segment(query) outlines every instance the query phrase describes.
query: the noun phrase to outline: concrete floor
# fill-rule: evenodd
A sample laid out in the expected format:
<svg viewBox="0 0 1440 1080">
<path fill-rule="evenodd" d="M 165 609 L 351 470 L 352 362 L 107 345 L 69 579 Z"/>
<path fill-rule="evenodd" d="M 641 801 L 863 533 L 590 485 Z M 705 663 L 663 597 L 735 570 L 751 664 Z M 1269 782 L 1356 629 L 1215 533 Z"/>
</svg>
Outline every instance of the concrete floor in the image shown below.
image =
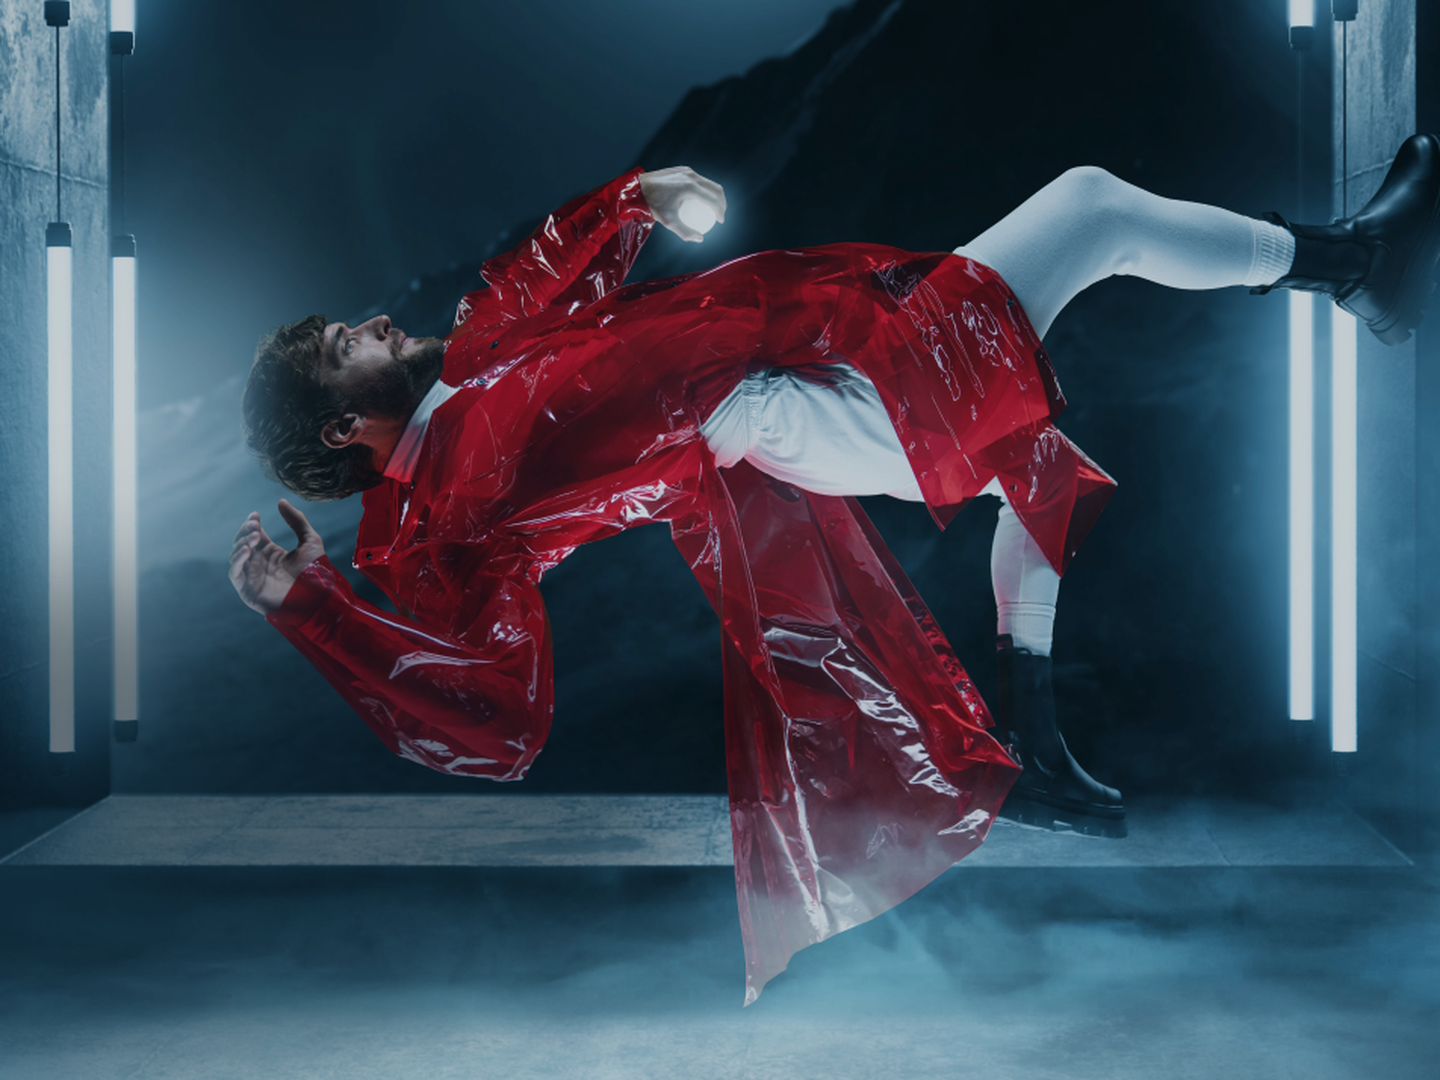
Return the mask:
<svg viewBox="0 0 1440 1080">
<path fill-rule="evenodd" d="M 0 867 L 0 1077 L 20 1078 L 463 1077 L 1057 1077 L 1433 1078 L 1440 1050 L 1440 875 L 1345 829 L 1342 811 L 1317 809 L 1313 830 L 1350 854 L 1327 866 L 1277 864 L 1282 838 L 1266 835 L 1267 811 L 1256 808 L 1250 846 L 1268 861 L 1085 865 L 1131 844 L 997 828 L 986 849 L 1010 855 L 988 865 L 969 859 L 894 912 L 799 955 L 753 1007 L 742 1009 L 741 955 L 731 872 L 723 865 L 592 866 L 365 865 L 181 864 L 117 865 L 54 854 L 65 827 Z M 1202 817 L 1230 823 L 1217 848 L 1245 837 L 1235 806 L 1133 812 L 1139 842 Z M 90 812 L 91 828 L 115 807 Z M 1028 843 L 1035 865 L 1016 863 Z"/>
<path fill-rule="evenodd" d="M 731 866 L 732 860 L 728 805 L 725 796 L 593 795 L 368 795 L 256 796 L 114 795 L 15 846 L 0 862 L 12 865 L 115 866 Z M 1128 838 L 1118 843 L 997 822 L 987 843 L 965 860 L 963 867 L 1066 867 L 1296 866 L 1399 867 L 1411 862 L 1355 812 L 1337 801 L 1271 806 L 1228 800 L 1130 800 Z"/>
</svg>

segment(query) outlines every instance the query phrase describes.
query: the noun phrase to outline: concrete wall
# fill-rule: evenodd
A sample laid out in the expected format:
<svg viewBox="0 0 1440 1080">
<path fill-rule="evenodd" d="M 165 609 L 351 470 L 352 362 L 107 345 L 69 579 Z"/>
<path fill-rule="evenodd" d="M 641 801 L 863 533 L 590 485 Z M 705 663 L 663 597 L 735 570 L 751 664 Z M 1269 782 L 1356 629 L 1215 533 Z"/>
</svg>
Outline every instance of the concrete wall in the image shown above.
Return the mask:
<svg viewBox="0 0 1440 1080">
<path fill-rule="evenodd" d="M 1418 849 L 1432 860 L 1440 850 L 1440 743 L 1440 505 L 1440 307 L 1433 302 L 1427 320 L 1416 335 L 1417 381 L 1417 519 L 1418 525 L 1417 728 L 1415 766 L 1417 781 Z M 1440 4 L 1422 3 L 1417 6 L 1416 41 L 1416 100 L 1417 130 L 1440 133 Z"/>
<path fill-rule="evenodd" d="M 0 808 L 92 801 L 107 792 L 110 677 L 110 531 L 109 238 L 107 207 L 107 6 L 100 0 L 72 1 L 70 26 L 60 31 L 63 216 L 72 223 L 74 240 L 74 311 L 77 708 L 77 753 L 52 760 L 48 750 L 47 446 L 46 224 L 55 218 L 55 31 L 45 25 L 41 0 L 8 0 L 0 6 L 0 476 L 0 746 Z"/>
<path fill-rule="evenodd" d="M 1388 348 L 1361 328 L 1358 359 L 1359 557 L 1359 746 L 1346 787 L 1348 799 L 1396 844 L 1413 852 L 1418 843 L 1417 684 L 1419 678 L 1417 548 L 1417 377 L 1415 340 Z M 1337 218 L 1355 212 L 1377 191 L 1400 143 L 1416 130 L 1416 0 L 1360 0 L 1358 17 L 1342 32 L 1341 24 L 1334 25 L 1333 208 Z M 1342 170 L 1342 138 L 1348 138 L 1348 170 Z"/>
</svg>

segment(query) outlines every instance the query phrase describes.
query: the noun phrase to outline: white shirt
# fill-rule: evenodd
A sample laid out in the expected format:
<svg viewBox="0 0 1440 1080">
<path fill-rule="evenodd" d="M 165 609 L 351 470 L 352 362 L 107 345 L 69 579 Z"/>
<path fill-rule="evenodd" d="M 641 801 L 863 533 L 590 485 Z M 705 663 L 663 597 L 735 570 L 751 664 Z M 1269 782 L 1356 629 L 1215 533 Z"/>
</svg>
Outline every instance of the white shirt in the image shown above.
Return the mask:
<svg viewBox="0 0 1440 1080">
<path fill-rule="evenodd" d="M 437 408 L 455 394 L 458 388 L 447 385 L 437 380 L 418 405 L 400 438 L 384 470 L 385 476 L 403 483 L 411 482 L 432 414 Z"/>
</svg>

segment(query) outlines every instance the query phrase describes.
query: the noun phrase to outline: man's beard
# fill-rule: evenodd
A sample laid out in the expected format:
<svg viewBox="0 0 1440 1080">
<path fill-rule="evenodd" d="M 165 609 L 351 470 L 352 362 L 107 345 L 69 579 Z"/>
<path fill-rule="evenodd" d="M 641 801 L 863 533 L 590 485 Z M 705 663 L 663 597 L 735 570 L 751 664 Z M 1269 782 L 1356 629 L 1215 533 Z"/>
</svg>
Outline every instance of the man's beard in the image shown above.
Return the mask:
<svg viewBox="0 0 1440 1080">
<path fill-rule="evenodd" d="M 346 411 L 371 416 L 392 416 L 406 421 L 442 374 L 444 359 L 444 341 L 437 338 L 417 338 L 410 353 L 375 371 L 366 385 L 357 391 Z"/>
</svg>

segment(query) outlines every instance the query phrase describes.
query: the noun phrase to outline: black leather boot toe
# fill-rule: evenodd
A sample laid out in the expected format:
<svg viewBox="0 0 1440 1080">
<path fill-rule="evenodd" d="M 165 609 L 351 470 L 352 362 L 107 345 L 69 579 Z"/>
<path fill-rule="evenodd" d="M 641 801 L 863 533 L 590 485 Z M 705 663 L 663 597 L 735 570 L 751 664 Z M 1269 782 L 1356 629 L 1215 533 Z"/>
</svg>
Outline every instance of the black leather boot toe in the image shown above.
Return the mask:
<svg viewBox="0 0 1440 1080">
<path fill-rule="evenodd" d="M 1291 225 L 1277 214 L 1267 216 L 1289 230 L 1297 241 L 1292 270 L 1273 285 L 1254 291 L 1265 292 L 1272 288 L 1301 289 L 1325 293 L 1367 325 L 1384 344 L 1405 342 L 1420 322 L 1434 286 L 1434 271 L 1440 255 L 1440 137 L 1427 134 L 1411 136 L 1400 148 L 1382 184 L 1372 199 L 1355 215 L 1326 226 Z"/>
<path fill-rule="evenodd" d="M 1057 727 L 1054 702 L 1051 659 L 1014 646 L 1009 634 L 996 639 L 1000 678 L 996 735 L 1023 769 L 1001 809 L 1000 816 L 1025 824 L 1106 837 L 1124 837 L 1127 832 L 1123 800 L 1120 791 L 1095 781 L 1075 760 Z"/>
</svg>

